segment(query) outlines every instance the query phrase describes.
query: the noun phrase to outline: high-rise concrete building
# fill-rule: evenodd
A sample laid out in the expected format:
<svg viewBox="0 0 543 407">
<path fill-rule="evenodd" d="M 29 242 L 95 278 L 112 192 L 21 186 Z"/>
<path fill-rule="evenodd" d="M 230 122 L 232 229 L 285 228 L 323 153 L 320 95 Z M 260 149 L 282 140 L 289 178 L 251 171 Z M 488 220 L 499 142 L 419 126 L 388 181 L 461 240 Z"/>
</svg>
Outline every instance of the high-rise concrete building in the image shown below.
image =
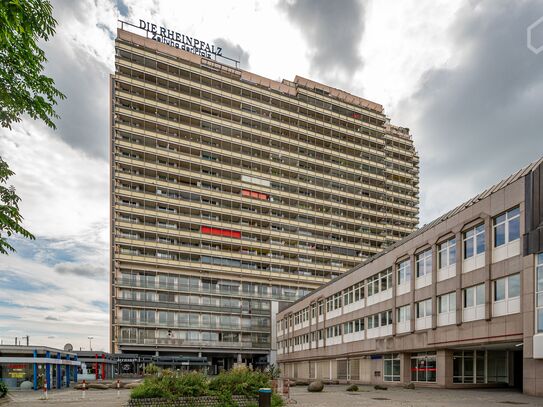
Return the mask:
<svg viewBox="0 0 543 407">
<path fill-rule="evenodd" d="M 408 129 L 391 125 L 381 105 L 302 77 L 277 82 L 172 46 L 161 42 L 119 28 L 116 43 L 115 73 L 111 78 L 111 335 L 112 352 L 170 356 L 177 355 L 205 357 L 215 370 L 241 360 L 255 365 L 273 362 L 272 319 L 280 301 L 293 301 L 415 230 L 418 220 L 418 158 Z"/>
</svg>

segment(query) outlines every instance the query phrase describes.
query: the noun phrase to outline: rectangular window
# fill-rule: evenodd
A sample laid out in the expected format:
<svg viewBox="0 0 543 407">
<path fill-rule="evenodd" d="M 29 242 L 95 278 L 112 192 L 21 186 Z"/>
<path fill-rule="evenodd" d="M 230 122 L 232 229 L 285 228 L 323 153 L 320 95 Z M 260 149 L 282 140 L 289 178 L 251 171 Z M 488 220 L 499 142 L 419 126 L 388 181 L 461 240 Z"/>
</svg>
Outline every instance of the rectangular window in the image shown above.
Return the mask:
<svg viewBox="0 0 543 407">
<path fill-rule="evenodd" d="M 408 321 L 411 318 L 410 313 L 410 305 L 407 305 L 397 308 L 397 322 L 399 323 Z"/>
<path fill-rule="evenodd" d="M 388 354 L 384 355 L 383 359 L 384 367 L 383 365 L 384 375 L 384 381 L 393 382 L 400 382 L 400 371 L 401 373 L 400 364 L 400 358 L 398 352 L 393 354 Z"/>
<path fill-rule="evenodd" d="M 416 318 L 423 318 L 427 316 L 431 316 L 432 314 L 432 306 L 431 297 L 430 299 L 424 300 L 416 303 Z"/>
<path fill-rule="evenodd" d="M 431 274 L 432 268 L 432 254 L 431 249 L 429 249 L 416 255 L 416 278 L 422 277 L 428 274 Z"/>
<path fill-rule="evenodd" d="M 410 264 L 410 260 L 406 260 L 398 264 L 397 269 L 397 284 L 399 285 L 410 282 L 411 273 Z"/>
<path fill-rule="evenodd" d="M 510 242 L 520 239 L 520 211 L 519 207 L 516 207 L 498 216 L 493 219 L 494 239 L 494 247 L 498 247 Z"/>
<path fill-rule="evenodd" d="M 464 259 L 467 259 L 476 255 L 481 254 L 485 252 L 485 235 L 484 224 L 480 224 L 464 233 Z"/>
<path fill-rule="evenodd" d="M 443 313 L 454 312 L 456 309 L 456 293 L 454 292 L 450 292 L 452 293 L 445 294 L 438 297 L 438 313 Z"/>
<path fill-rule="evenodd" d="M 438 268 L 441 269 L 447 267 L 456 263 L 456 239 L 454 238 L 446 241 L 438 245 Z"/>
<path fill-rule="evenodd" d="M 469 308 L 473 307 L 477 305 L 483 305 L 485 302 L 485 287 L 484 283 L 479 285 L 471 287 L 464 289 L 464 308 Z"/>
<path fill-rule="evenodd" d="M 520 274 L 515 274 L 504 278 L 498 279 L 494 281 L 494 301 L 500 301 L 508 299 L 515 298 L 520 296 Z"/>
</svg>

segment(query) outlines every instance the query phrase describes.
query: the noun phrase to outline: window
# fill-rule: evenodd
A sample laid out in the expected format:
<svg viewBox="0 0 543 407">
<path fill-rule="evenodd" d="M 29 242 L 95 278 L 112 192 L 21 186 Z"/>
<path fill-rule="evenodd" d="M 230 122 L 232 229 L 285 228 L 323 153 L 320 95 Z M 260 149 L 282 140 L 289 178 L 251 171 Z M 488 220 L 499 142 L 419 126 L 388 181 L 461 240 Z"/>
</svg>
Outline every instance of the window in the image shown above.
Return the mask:
<svg viewBox="0 0 543 407">
<path fill-rule="evenodd" d="M 400 323 L 409 321 L 411 317 L 410 314 L 410 305 L 407 305 L 397 308 L 397 322 Z"/>
<path fill-rule="evenodd" d="M 520 210 L 518 206 L 494 218 L 493 222 L 494 236 L 494 247 L 498 247 L 510 242 L 514 241 L 520 238 Z"/>
<path fill-rule="evenodd" d="M 480 224 L 464 233 L 464 260 L 477 255 L 481 254 L 485 252 L 485 235 L 484 224 Z"/>
<path fill-rule="evenodd" d="M 458 351 L 453 353 L 453 383 L 485 383 L 485 351 L 470 351 Z"/>
<path fill-rule="evenodd" d="M 515 274 L 510 276 L 496 280 L 494 282 L 494 301 L 500 301 L 521 296 L 520 295 L 520 274 Z"/>
<path fill-rule="evenodd" d="M 447 267 L 456 263 L 456 239 L 454 238 L 446 241 L 438 245 L 438 268 L 441 269 Z"/>
<path fill-rule="evenodd" d="M 397 269 L 397 284 L 399 285 L 410 282 L 411 273 L 410 264 L 410 260 L 406 260 L 398 264 Z"/>
<path fill-rule="evenodd" d="M 364 318 L 362 318 L 354 321 L 354 332 L 360 332 L 364 331 Z"/>
<path fill-rule="evenodd" d="M 431 249 L 429 249 L 416 255 L 416 278 L 422 277 L 428 274 L 431 274 L 432 268 L 432 254 Z"/>
<path fill-rule="evenodd" d="M 392 288 L 392 271 L 389 267 L 389 269 L 383 271 L 373 276 L 368 279 L 368 296 L 370 296 L 389 289 Z"/>
<path fill-rule="evenodd" d="M 477 305 L 484 305 L 485 301 L 485 288 L 483 283 L 479 285 L 475 286 L 464 289 L 464 308 L 469 308 L 473 307 Z"/>
<path fill-rule="evenodd" d="M 400 358 L 398 353 L 394 353 L 392 354 L 388 354 L 384 355 L 383 361 L 384 365 L 384 381 L 392 382 L 393 381 L 400 381 Z"/>
<path fill-rule="evenodd" d="M 388 310 L 377 314 L 372 315 L 368 317 L 368 329 L 371 329 L 385 326 L 393 324 L 392 323 L 392 310 Z"/>
<path fill-rule="evenodd" d="M 537 319 L 537 332 L 543 332 L 543 253 L 541 253 L 536 256 L 536 297 Z"/>
<path fill-rule="evenodd" d="M 360 301 L 360 300 L 364 298 L 364 288 L 362 283 L 358 283 L 348 288 L 343 291 L 343 301 L 344 305 L 348 305 L 354 302 Z"/>
<path fill-rule="evenodd" d="M 411 381 L 418 382 L 436 382 L 436 352 L 428 352 L 426 353 L 416 353 L 411 356 Z"/>
<path fill-rule="evenodd" d="M 438 313 L 442 314 L 443 313 L 453 312 L 456 311 L 456 293 L 454 292 L 450 292 L 452 293 L 445 294 L 438 297 Z"/>
<path fill-rule="evenodd" d="M 433 315 L 432 314 L 432 304 L 431 299 L 427 299 L 416 303 L 416 318 L 422 318 Z"/>
</svg>

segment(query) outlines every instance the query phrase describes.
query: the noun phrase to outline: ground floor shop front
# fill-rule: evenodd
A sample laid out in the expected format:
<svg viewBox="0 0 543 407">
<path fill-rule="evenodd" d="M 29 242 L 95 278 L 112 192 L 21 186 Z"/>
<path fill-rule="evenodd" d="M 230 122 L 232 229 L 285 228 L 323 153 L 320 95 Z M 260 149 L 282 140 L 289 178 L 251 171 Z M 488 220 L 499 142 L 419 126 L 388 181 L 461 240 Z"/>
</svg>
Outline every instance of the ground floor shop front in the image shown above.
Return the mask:
<svg viewBox="0 0 543 407">
<path fill-rule="evenodd" d="M 426 352 L 374 354 L 341 358 L 286 362 L 280 364 L 283 377 L 295 380 L 311 380 L 315 379 L 366 384 L 402 385 L 410 383 L 420 386 L 441 387 L 486 387 L 495 386 L 522 387 L 523 380 L 522 375 L 523 370 L 522 350 L 479 349 L 446 349 Z"/>
</svg>

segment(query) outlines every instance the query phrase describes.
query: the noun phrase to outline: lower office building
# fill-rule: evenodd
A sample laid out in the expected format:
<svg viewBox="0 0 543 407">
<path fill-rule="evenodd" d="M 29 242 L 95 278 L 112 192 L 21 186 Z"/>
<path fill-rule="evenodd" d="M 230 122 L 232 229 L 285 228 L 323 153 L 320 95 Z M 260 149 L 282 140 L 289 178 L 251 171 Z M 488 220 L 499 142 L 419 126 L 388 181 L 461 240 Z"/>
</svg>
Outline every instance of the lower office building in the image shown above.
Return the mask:
<svg viewBox="0 0 543 407">
<path fill-rule="evenodd" d="M 277 317 L 278 360 L 284 376 L 296 379 L 318 379 L 380 384 L 408 384 L 455 388 L 505 385 L 521 387 L 526 394 L 543 395 L 543 160 L 541 159 L 427 225 L 384 251 L 282 310 Z"/>
</svg>

